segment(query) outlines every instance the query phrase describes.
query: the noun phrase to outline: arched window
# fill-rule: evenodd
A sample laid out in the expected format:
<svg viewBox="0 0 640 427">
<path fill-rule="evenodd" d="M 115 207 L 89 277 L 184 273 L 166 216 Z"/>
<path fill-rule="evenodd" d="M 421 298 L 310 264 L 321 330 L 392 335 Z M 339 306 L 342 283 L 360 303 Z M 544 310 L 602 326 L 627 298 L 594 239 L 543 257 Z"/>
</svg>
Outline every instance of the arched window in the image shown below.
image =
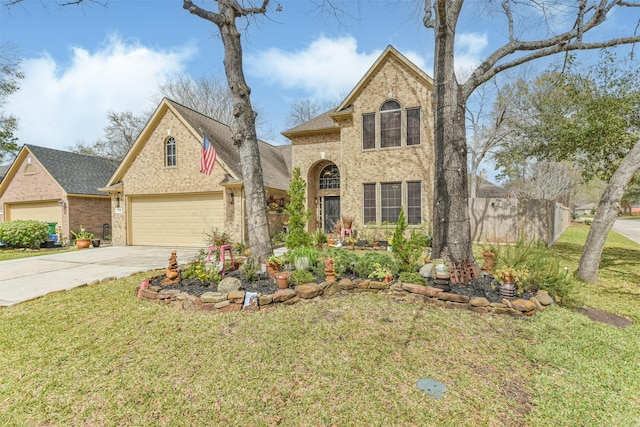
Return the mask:
<svg viewBox="0 0 640 427">
<path fill-rule="evenodd" d="M 323 190 L 332 189 L 340 189 L 340 176 L 338 167 L 334 164 L 331 164 L 322 169 L 319 179 L 319 189 Z"/>
<path fill-rule="evenodd" d="M 175 138 L 171 137 L 166 140 L 165 145 L 165 167 L 172 167 L 176 166 L 176 158 L 177 160 L 176 151 L 176 143 Z"/>
<path fill-rule="evenodd" d="M 382 148 L 391 147 L 399 147 L 401 144 L 401 105 L 396 101 L 387 101 L 382 106 L 380 110 L 380 120 L 381 146 Z"/>
</svg>

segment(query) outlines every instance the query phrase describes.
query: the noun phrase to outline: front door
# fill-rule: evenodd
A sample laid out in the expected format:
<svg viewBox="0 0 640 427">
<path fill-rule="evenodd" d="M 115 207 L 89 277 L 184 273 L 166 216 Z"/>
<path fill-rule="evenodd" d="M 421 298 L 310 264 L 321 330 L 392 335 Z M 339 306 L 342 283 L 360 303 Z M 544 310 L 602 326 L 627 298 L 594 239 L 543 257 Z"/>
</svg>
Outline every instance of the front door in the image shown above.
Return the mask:
<svg viewBox="0 0 640 427">
<path fill-rule="evenodd" d="M 334 231 L 334 223 L 340 219 L 340 196 L 325 196 L 323 199 L 324 207 L 323 212 L 324 210 L 324 229 L 325 233 L 329 233 Z"/>
</svg>

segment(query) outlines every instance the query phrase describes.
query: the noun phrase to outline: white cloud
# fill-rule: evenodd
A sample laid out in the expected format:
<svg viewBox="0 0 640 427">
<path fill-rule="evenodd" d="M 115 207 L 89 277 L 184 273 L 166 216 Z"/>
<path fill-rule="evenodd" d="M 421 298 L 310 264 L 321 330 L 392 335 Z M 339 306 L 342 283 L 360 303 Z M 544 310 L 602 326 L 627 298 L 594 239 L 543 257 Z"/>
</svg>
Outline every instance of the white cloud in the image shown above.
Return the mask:
<svg viewBox="0 0 640 427">
<path fill-rule="evenodd" d="M 482 52 L 488 45 L 488 38 L 486 34 L 470 33 L 460 33 L 456 35 L 456 46 L 454 59 L 456 72 L 460 80 L 464 80 L 469 73 L 478 66 L 483 58 Z"/>
<path fill-rule="evenodd" d="M 172 74 L 183 71 L 185 62 L 195 53 L 190 47 L 161 51 L 142 46 L 136 42 L 126 42 L 115 35 L 107 39 L 102 47 L 94 52 L 78 47 L 73 47 L 69 65 L 63 67 L 47 53 L 35 58 L 24 59 L 22 63 L 25 79 L 20 82 L 21 89 L 10 98 L 6 109 L 19 119 L 19 130 L 16 134 L 20 142 L 60 149 L 64 149 L 79 140 L 93 142 L 102 137 L 108 110 L 141 112 L 149 106 L 149 95 L 157 89 L 158 83 L 163 81 Z"/>
<path fill-rule="evenodd" d="M 359 53 L 357 47 L 357 40 L 352 37 L 334 38 L 320 37 L 301 50 L 290 52 L 275 48 L 248 56 L 246 61 L 248 72 L 255 76 L 268 81 L 273 85 L 289 90 L 297 90 L 306 93 L 299 98 L 310 97 L 320 100 L 335 100 L 338 96 L 343 96 L 353 88 L 383 51 L 377 50 L 367 53 Z M 417 54 L 413 52 L 402 52 L 418 66 L 424 70 L 424 60 Z"/>
</svg>

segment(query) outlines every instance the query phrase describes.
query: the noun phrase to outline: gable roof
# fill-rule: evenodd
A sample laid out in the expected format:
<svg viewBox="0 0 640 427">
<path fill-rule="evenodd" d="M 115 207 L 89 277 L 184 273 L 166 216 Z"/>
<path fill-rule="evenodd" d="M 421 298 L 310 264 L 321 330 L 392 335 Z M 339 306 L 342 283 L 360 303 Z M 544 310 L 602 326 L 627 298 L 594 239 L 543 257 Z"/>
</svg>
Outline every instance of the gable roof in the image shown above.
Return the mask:
<svg viewBox="0 0 640 427">
<path fill-rule="evenodd" d="M 433 88 L 433 79 L 427 74 L 392 46 L 388 45 L 387 47 L 374 63 L 357 84 L 342 102 L 335 110 L 338 113 L 345 111 L 353 102 L 354 98 L 356 98 L 366 85 L 379 71 L 387 61 L 394 59 L 409 69 L 418 79 L 423 81 L 423 84 Z"/>
<path fill-rule="evenodd" d="M 28 144 L 24 144 L 2 182 L 6 186 L 11 178 L 15 174 L 23 159 L 30 153 L 35 158 L 66 193 L 72 195 L 93 195 L 103 196 L 107 195 L 97 189 L 103 187 L 115 170 L 117 165 L 116 161 L 105 158 L 80 154 Z M 0 192 L 5 191 L 0 184 Z"/>
<path fill-rule="evenodd" d="M 167 98 L 163 98 L 153 115 L 109 181 L 108 186 L 115 184 L 120 180 L 133 160 L 139 153 L 147 136 L 153 131 L 159 119 L 170 109 L 182 122 L 192 134 L 196 138 L 201 141 L 204 134 L 212 142 L 217 154 L 217 159 L 230 174 L 233 180 L 242 181 L 242 171 L 238 147 L 234 145 L 231 130 L 229 126 Z M 287 168 L 284 153 L 286 149 L 258 140 L 258 144 L 263 171 L 264 185 L 269 187 L 287 189 L 289 184 L 289 168 Z"/>
<path fill-rule="evenodd" d="M 347 96 L 336 108 L 332 109 L 281 133 L 286 137 L 316 133 L 333 130 L 339 130 L 339 127 L 333 118 L 342 114 L 347 114 L 351 112 L 353 102 L 370 80 L 378 73 L 385 63 L 391 60 L 396 60 L 413 73 L 417 79 L 422 81 L 426 85 L 433 88 L 433 79 L 392 46 L 388 45 L 387 47 Z"/>
<path fill-rule="evenodd" d="M 492 183 L 481 176 L 477 175 L 476 178 L 477 187 L 476 194 L 478 198 L 503 198 L 509 196 L 510 192 L 504 188 L 496 184 Z M 469 186 L 470 184 L 470 180 L 468 180 Z"/>
</svg>

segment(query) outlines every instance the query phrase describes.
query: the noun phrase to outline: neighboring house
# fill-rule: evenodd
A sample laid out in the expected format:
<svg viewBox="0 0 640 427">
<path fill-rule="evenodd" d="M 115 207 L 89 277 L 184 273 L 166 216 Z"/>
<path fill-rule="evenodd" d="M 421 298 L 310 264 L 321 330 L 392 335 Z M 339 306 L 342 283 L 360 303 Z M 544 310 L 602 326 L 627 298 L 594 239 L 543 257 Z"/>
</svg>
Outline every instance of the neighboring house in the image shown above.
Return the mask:
<svg viewBox="0 0 640 427">
<path fill-rule="evenodd" d="M 575 206 L 573 210 L 575 214 L 576 215 L 589 215 L 593 213 L 597 210 L 598 206 L 596 203 L 588 203 L 576 207 Z"/>
<path fill-rule="evenodd" d="M 62 236 L 70 236 L 70 230 L 77 231 L 82 227 L 102 238 L 103 224 L 111 224 L 110 197 L 97 189 L 103 187 L 115 170 L 117 163 L 105 158 L 84 155 L 31 145 L 24 144 L 0 183 L 0 222 L 21 219 L 37 220 L 59 224 L 62 228 Z"/>
<path fill-rule="evenodd" d="M 476 194 L 477 198 L 509 198 L 513 197 L 508 190 L 487 180 L 484 176 L 477 176 L 476 181 L 477 186 L 476 190 Z M 470 179 L 469 182 L 470 185 Z"/>
<path fill-rule="evenodd" d="M 206 234 L 215 229 L 226 232 L 235 241 L 245 241 L 247 235 L 245 194 L 238 147 L 234 145 L 230 127 L 175 102 L 164 98 L 103 190 L 111 194 L 114 244 L 203 247 Z M 290 178 L 290 146 L 273 146 L 260 141 L 259 146 L 263 171 L 266 197 L 271 196 L 278 200 L 286 194 Z M 216 150 L 217 159 L 210 176 L 200 172 L 201 149 L 204 134 Z"/>
<path fill-rule="evenodd" d="M 640 215 L 640 201 L 638 202 L 628 204 L 624 204 L 622 207 L 622 211 L 624 214 L 633 215 Z"/>
<path fill-rule="evenodd" d="M 390 45 L 382 54 L 338 107 L 282 133 L 292 141 L 292 166 L 301 168 L 302 176 L 307 182 L 307 203 L 313 214 L 309 226 L 309 231 L 317 230 L 332 231 L 334 223 L 344 215 L 355 216 L 355 227 L 368 223 L 395 222 L 402 207 L 410 224 L 429 224 L 432 215 L 434 166 L 432 93 L 433 89 L 432 78 Z"/>
</svg>

